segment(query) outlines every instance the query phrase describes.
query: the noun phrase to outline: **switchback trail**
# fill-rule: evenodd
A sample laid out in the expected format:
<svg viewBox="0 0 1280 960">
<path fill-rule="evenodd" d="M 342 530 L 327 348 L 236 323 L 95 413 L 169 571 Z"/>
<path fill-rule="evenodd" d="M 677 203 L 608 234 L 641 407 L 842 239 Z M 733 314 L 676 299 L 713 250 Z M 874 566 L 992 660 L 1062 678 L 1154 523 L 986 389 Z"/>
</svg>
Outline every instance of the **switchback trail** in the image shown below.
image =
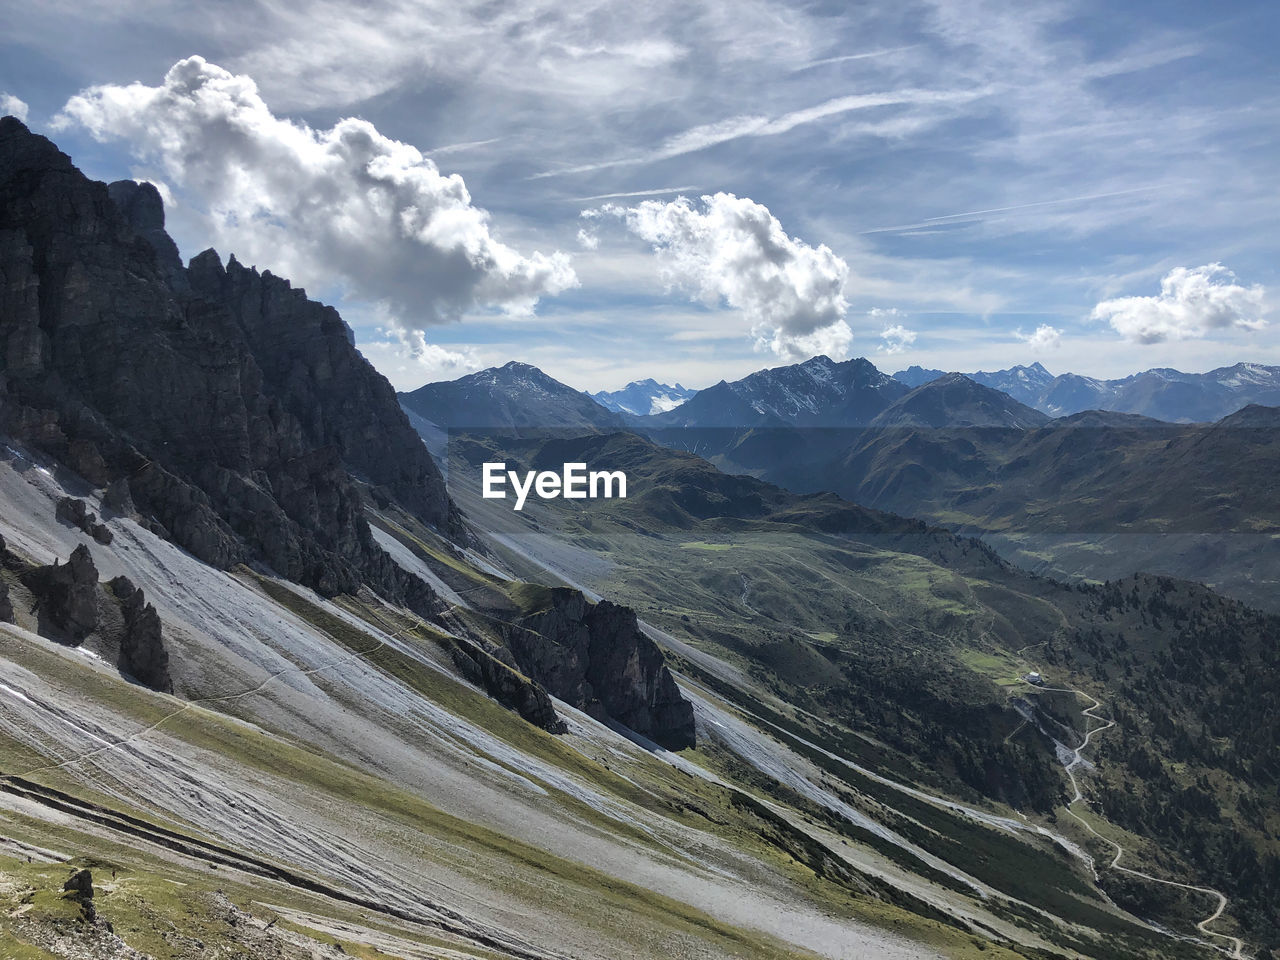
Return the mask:
<svg viewBox="0 0 1280 960">
<path fill-rule="evenodd" d="M 1120 865 L 1125 849 L 1121 844 L 1099 833 L 1089 822 L 1071 808 L 1084 797 L 1074 769 L 1085 761 L 1081 752 L 1088 747 L 1094 736 L 1114 727 L 1115 721 L 1098 716 L 1096 712 L 1101 706 L 1101 702 L 1085 691 L 1069 688 L 1055 688 L 1029 684 L 1024 677 L 1023 682 L 1040 690 L 1069 693 L 1091 701 L 1091 705 L 1083 711 L 1083 716 L 1102 725 L 1086 729 L 1083 740 L 1078 747 L 1072 748 L 1073 758 L 1064 767 L 1073 789 L 1074 796 L 1066 806 L 1066 811 L 1094 837 L 1113 848 L 1115 852 L 1109 867 L 1123 873 L 1155 883 L 1217 897 L 1217 907 L 1211 915 L 1196 924 L 1196 928 L 1203 934 L 1229 941 L 1231 945 L 1229 956 L 1234 960 L 1244 960 L 1244 942 L 1239 938 L 1208 929 L 1209 925 L 1218 920 L 1226 910 L 1229 898 L 1215 889 L 1178 882 L 1158 877 Z"/>
</svg>

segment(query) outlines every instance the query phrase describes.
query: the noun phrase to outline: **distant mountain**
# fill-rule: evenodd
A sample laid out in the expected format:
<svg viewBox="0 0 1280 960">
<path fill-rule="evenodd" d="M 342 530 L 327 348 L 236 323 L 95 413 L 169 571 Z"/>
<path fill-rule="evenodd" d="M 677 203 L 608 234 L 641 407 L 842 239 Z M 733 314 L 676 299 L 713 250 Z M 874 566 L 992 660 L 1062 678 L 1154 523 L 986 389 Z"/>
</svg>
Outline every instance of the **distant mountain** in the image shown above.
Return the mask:
<svg viewBox="0 0 1280 960">
<path fill-rule="evenodd" d="M 974 381 L 999 390 L 1051 416 L 1060 417 L 1091 409 L 1131 413 L 1169 422 L 1213 422 L 1250 404 L 1280 405 L 1280 366 L 1240 363 L 1201 374 L 1190 374 L 1167 368 L 1156 368 L 1120 379 L 1104 380 L 1068 373 L 1054 377 L 1039 363 L 989 373 L 981 371 L 967 375 Z M 944 375 L 941 371 L 912 366 L 895 374 L 895 378 L 914 388 Z"/>
<path fill-rule="evenodd" d="M 1055 390 L 1053 395 L 1046 397 L 1042 410 L 1057 416 L 1077 412 L 1081 402 L 1104 409 L 1134 413 L 1174 422 L 1211 422 L 1233 413 L 1249 404 L 1280 405 L 1280 367 L 1249 363 L 1239 363 L 1229 367 L 1219 368 L 1204 374 L 1189 374 L 1166 368 L 1153 369 L 1123 379 L 1110 381 L 1090 381 L 1086 378 L 1073 378 L 1068 391 Z M 1101 402 L 1088 403 L 1090 389 L 1100 392 Z"/>
<path fill-rule="evenodd" d="M 920 386 L 945 375 L 946 371 L 921 367 L 917 365 L 912 365 L 906 369 L 896 372 L 893 377 L 913 388 Z"/>
<path fill-rule="evenodd" d="M 513 361 L 501 367 L 491 368 L 453 380 L 428 384 L 411 392 L 398 394 L 401 404 L 410 412 L 441 428 L 513 428 L 580 429 L 586 432 L 609 431 L 624 428 L 622 415 L 602 406 L 587 394 L 563 384 L 531 365 Z"/>
<path fill-rule="evenodd" d="M 722 382 L 703 390 L 674 410 L 643 419 L 642 426 L 658 428 L 680 427 L 849 426 L 865 425 L 892 403 L 910 391 L 905 385 L 882 373 L 867 360 L 859 358 L 838 363 L 823 355 L 798 364 L 759 371 L 735 382 Z"/>
<path fill-rule="evenodd" d="M 1276 548 L 1280 514 L 1274 494 L 1275 465 L 1280 455 L 1280 408 L 1250 405 L 1213 424 L 1173 424 L 1115 411 L 1090 411 L 1052 420 L 976 383 L 966 389 L 957 374 L 919 387 L 880 416 L 871 429 L 810 433 L 799 443 L 786 444 L 783 437 L 771 437 L 771 447 L 753 436 L 724 451 L 724 468 L 745 470 L 799 492 L 827 490 L 866 506 L 912 516 L 983 535 L 1007 557 L 1024 566 L 1059 577 L 1116 578 L 1137 570 L 1198 580 L 1263 609 L 1280 612 L 1280 551 Z M 1004 398 L 1004 405 L 992 403 L 991 395 Z M 965 402 L 959 391 L 978 396 Z M 1023 423 L 1028 413 L 1042 419 Z"/>
<path fill-rule="evenodd" d="M 946 427 L 1001 427 L 1024 429 L 1041 426 L 1051 420 L 1048 416 L 1021 403 L 1002 391 L 983 385 L 964 375 L 952 373 L 928 382 L 906 394 L 873 419 L 870 425 L 877 428 L 908 427 L 941 428 Z"/>
<path fill-rule="evenodd" d="M 671 385 L 659 383 L 652 379 L 631 382 L 619 391 L 602 391 L 589 395 L 602 406 L 615 412 L 640 416 L 664 413 L 673 409 L 694 396 L 698 391 L 686 388 L 679 384 Z"/>
</svg>

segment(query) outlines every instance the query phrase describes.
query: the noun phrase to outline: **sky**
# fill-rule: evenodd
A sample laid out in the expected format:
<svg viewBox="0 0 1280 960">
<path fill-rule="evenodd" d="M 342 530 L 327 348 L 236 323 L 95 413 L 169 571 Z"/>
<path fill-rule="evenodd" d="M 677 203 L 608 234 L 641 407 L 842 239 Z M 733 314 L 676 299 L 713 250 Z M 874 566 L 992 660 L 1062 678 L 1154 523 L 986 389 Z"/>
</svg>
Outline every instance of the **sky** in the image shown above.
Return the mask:
<svg viewBox="0 0 1280 960">
<path fill-rule="evenodd" d="M 1039 361 L 1051 371 L 1113 377 L 1163 365 L 1196 372 L 1241 361 L 1280 364 L 1280 147 L 1280 6 L 1272 2 L 995 2 L 955 0 L 782 3 L 770 0 L 605 2 L 378 0 L 357 4 L 312 0 L 176 5 L 148 0 L 0 1 L 0 107 L 54 140 L 92 178 L 155 181 L 166 199 L 169 229 L 186 258 L 209 247 L 290 279 L 343 312 L 365 354 L 400 390 L 518 359 L 580 389 L 614 389 L 641 377 L 698 387 L 815 355 L 865 356 L 888 373 L 912 365 L 966 371 Z"/>
</svg>

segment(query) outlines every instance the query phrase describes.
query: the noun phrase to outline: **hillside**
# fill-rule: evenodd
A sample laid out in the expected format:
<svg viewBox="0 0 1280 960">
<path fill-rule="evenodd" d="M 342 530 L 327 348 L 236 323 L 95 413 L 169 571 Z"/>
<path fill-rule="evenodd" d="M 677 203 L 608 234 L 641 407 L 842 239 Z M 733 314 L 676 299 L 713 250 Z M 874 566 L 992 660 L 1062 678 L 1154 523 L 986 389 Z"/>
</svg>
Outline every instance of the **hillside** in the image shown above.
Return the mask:
<svg viewBox="0 0 1280 960">
<path fill-rule="evenodd" d="M 1139 570 L 1205 581 L 1227 593 L 1274 611 L 1280 563 L 1274 536 L 1280 520 L 1271 491 L 1280 413 L 1276 408 L 1250 406 L 1212 425 L 1168 425 L 1132 415 L 1092 412 L 1045 422 L 1035 428 L 975 429 L 964 426 L 897 427 L 807 438 L 806 462 L 767 462 L 764 456 L 746 463 L 762 475 L 797 490 L 827 489 L 869 506 L 918 516 L 988 538 L 1004 555 L 1029 568 L 1060 576 L 1111 579 Z M 764 447 L 741 442 L 724 456 L 734 462 L 756 456 Z"/>
<path fill-rule="evenodd" d="M 1244 716 L 1274 695 L 1269 679 L 1213 719 L 1213 735 L 1239 739 L 1241 764 L 1195 738 L 1222 691 L 1206 682 L 1166 717 L 1136 693 L 1116 702 L 1121 733 L 1154 729 L 1152 757 L 1120 755 L 1087 786 L 1116 795 L 1141 776 L 1141 803 L 1115 807 L 1104 828 L 1152 877 L 1221 888 L 1224 908 L 1211 917 L 1202 892 L 1158 899 L 1101 865 L 1106 845 L 1076 827 L 1069 789 L 1089 738 L 1080 702 L 1021 681 L 1044 645 L 1045 674 L 1099 700 L 1126 693 L 1103 654 L 1118 623 L 1126 646 L 1114 665 L 1146 676 L 1184 645 L 1209 658 L 1213 642 L 1240 655 L 1220 679 L 1263 668 L 1274 621 L 1172 580 L 1153 583 L 1159 601 L 1047 581 L 1012 569 L 981 543 L 828 495 L 800 496 L 612 429 L 585 397 L 520 364 L 488 372 L 441 408 L 488 421 L 475 435 L 454 434 L 448 487 L 387 383 L 360 357 L 340 316 L 281 279 L 210 251 L 181 264 L 153 189 L 89 182 L 47 141 L 11 120 L 0 126 L 0 253 L 4 286 L 0 508 L 0 942 L 35 958 L 370 957 L 646 958 L 1205 957 L 1237 934 L 1262 945 L 1274 938 L 1267 718 L 1244 731 Z M 577 459 L 629 472 L 628 499 L 534 502 L 525 514 L 476 495 L 476 464 L 493 457 L 549 468 Z M 865 364 L 824 362 L 782 377 L 826 385 L 860 415 L 892 406 Z M 1179 846 L 1194 813 L 1206 832 L 1203 848 Z M 1159 812 L 1164 776 L 1178 788 L 1176 817 Z"/>
<path fill-rule="evenodd" d="M 1146 577 L 1096 586 L 1066 586 L 1005 565 L 986 546 L 913 521 L 857 507 L 827 494 L 800 496 L 748 477 L 725 475 L 695 456 L 619 435 L 573 440 L 515 442 L 457 450 L 451 476 L 469 511 L 485 507 L 461 486 L 475 470 L 474 457 L 500 455 L 533 465 L 569 457 L 621 465 L 645 493 L 624 501 L 594 501 L 569 509 L 552 500 L 504 528 L 497 541 L 512 560 L 548 569 L 588 589 L 623 597 L 660 631 L 681 672 L 734 701 L 763 704 L 794 725 L 784 727 L 873 773 L 929 791 L 951 782 L 965 803 L 1003 802 L 1063 830 L 1063 782 L 1050 775 L 1055 739 L 1075 747 L 1092 721 L 1080 712 L 1094 696 L 1116 723 L 1086 788 L 1115 818 L 1103 833 L 1123 840 L 1131 865 L 1163 875 L 1197 876 L 1240 899 L 1258 930 L 1275 931 L 1272 895 L 1278 852 L 1266 827 L 1276 816 L 1271 765 L 1260 745 L 1279 732 L 1257 726 L 1265 705 L 1277 696 L 1274 642 L 1280 622 L 1186 582 Z M 1191 904 L 1118 871 L 1102 877 L 1107 890 L 1150 915 L 1183 911 Z M 1033 665 L 1046 672 L 1051 687 L 1081 690 L 1078 696 L 1039 691 L 1019 680 Z M 1176 674 L 1189 688 L 1180 702 L 1160 677 L 1195 663 L 1202 672 Z M 1077 827 L 1066 834 L 1101 859 L 1106 846 Z M 1200 819 L 1208 796 L 1220 813 Z M 1230 711 L 1214 712 L 1220 697 L 1232 699 Z M 1242 883 L 1229 863 L 1238 863 L 1250 879 Z"/>
</svg>

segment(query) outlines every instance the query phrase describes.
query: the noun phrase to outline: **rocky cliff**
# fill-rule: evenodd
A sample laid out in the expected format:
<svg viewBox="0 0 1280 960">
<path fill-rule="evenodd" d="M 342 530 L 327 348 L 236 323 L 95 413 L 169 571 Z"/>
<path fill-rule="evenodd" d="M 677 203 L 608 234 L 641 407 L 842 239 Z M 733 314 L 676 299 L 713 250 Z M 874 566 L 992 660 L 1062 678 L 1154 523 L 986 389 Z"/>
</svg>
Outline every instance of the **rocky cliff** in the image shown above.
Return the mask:
<svg viewBox="0 0 1280 960">
<path fill-rule="evenodd" d="M 393 506 L 449 543 L 469 537 L 431 457 L 406 418 L 389 383 L 354 349 L 349 329 L 335 310 L 311 300 L 285 280 L 206 250 L 185 267 L 164 228 L 164 209 L 155 187 L 126 180 L 106 186 L 86 179 L 52 143 L 8 117 L 0 121 L 0 430 L 61 461 L 101 491 L 104 515 L 130 517 L 213 566 L 262 563 L 281 576 L 333 596 L 367 587 L 429 618 L 443 609 L 436 592 L 379 548 L 366 522 L 366 494 L 381 508 Z M 692 718 L 655 646 L 636 629 L 634 613 L 611 604 L 591 606 L 570 590 L 532 625 L 508 625 L 518 655 L 488 636 L 460 655 L 463 671 L 531 722 L 552 730 L 563 728 L 546 690 L 670 745 L 692 743 Z M 172 686 L 159 617 L 137 588 L 122 576 L 102 586 L 88 549 L 82 545 L 67 562 L 24 572 L 45 635 L 66 643 L 95 642 L 129 675 L 163 690 Z M 59 519 L 104 545 L 112 531 L 79 500 L 70 496 L 57 506 Z M 0 593 L 0 616 L 13 619 L 7 588 Z"/>
<path fill-rule="evenodd" d="M 100 583 L 97 567 L 87 546 L 79 545 L 64 562 L 36 566 L 7 551 L 0 539 L 0 554 L 4 568 L 17 575 L 25 599 L 22 624 L 57 642 L 72 646 L 89 645 L 96 654 L 117 665 L 121 672 L 154 689 L 172 691 L 168 652 L 165 646 L 161 621 L 153 605 L 147 602 L 142 590 L 122 575 L 107 583 Z M 0 602 L 0 620 L 18 622 L 6 584 Z"/>
<path fill-rule="evenodd" d="M 154 188 L 90 182 L 51 143 L 9 117 L 0 122 L 0 386 L 0 428 L 53 455 L 98 486 L 114 485 L 148 524 L 207 562 L 223 567 L 258 559 L 285 577 L 333 594 L 368 583 L 390 598 L 427 611 L 433 604 L 431 590 L 391 562 L 370 537 L 357 480 L 384 490 L 425 522 L 455 537 L 462 531 L 440 476 L 385 383 L 350 344 L 340 317 L 276 278 L 232 264 L 226 270 L 211 251 L 186 272 L 163 228 L 163 212 Z"/>
<path fill-rule="evenodd" d="M 506 631 L 506 642 L 521 669 L 559 698 L 601 719 L 608 716 L 670 749 L 680 749 L 694 744 L 693 707 L 683 699 L 655 643 L 639 629 L 634 610 L 607 601 L 591 604 L 578 589 L 556 588 L 546 591 L 543 608 L 524 617 Z"/>
</svg>

